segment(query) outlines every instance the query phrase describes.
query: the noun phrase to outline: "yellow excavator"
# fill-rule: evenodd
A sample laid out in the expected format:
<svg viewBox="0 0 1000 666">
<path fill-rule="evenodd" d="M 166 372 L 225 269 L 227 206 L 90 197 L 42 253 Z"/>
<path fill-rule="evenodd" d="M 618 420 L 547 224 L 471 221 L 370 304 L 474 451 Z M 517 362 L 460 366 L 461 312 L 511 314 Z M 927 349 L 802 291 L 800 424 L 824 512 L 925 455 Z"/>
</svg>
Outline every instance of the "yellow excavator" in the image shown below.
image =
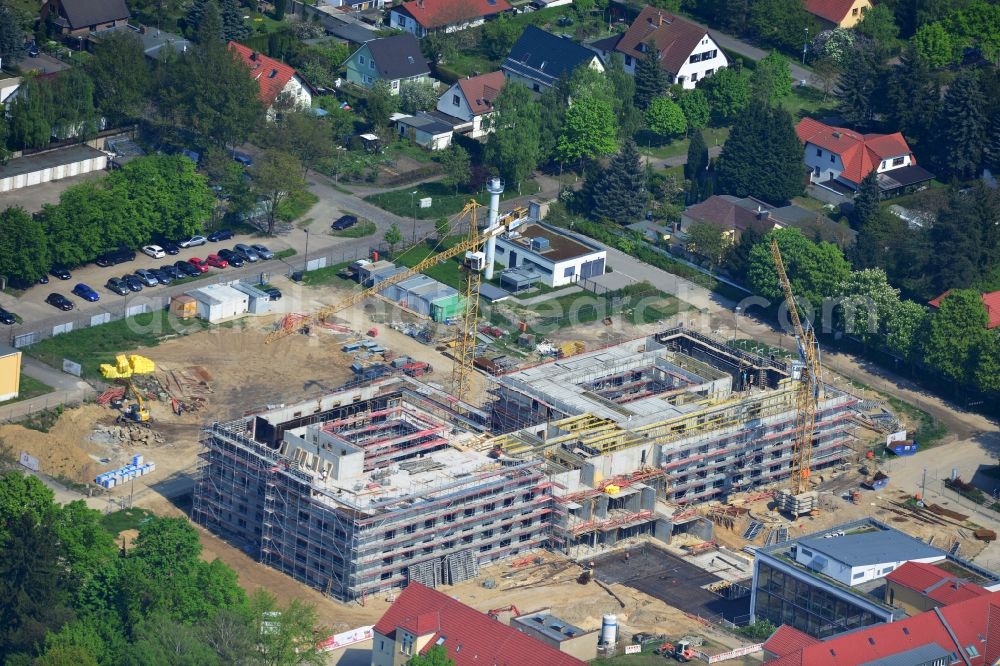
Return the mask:
<svg viewBox="0 0 1000 666">
<path fill-rule="evenodd" d="M 150 359 L 137 355 L 118 354 L 114 365 L 110 364 L 102 364 L 100 368 L 102 375 L 105 379 L 117 379 L 124 385 L 126 390 L 124 395 L 118 422 L 131 422 L 143 425 L 148 428 L 151 424 L 151 417 L 140 392 L 133 382 L 132 377 L 138 374 L 148 374 L 155 371 L 155 363 Z M 135 402 L 128 402 L 129 391 L 134 396 Z"/>
</svg>

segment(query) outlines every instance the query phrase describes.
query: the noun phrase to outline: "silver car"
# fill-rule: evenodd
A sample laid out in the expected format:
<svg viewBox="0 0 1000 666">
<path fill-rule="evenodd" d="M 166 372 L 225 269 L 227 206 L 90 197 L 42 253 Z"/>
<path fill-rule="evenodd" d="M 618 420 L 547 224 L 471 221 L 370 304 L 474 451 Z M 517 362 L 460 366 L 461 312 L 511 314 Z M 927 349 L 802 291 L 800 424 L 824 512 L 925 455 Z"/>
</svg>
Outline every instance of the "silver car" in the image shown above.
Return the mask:
<svg viewBox="0 0 1000 666">
<path fill-rule="evenodd" d="M 241 243 L 234 246 L 234 251 L 243 257 L 247 262 L 255 262 L 261 258 L 253 247 Z"/>
<path fill-rule="evenodd" d="M 150 287 L 158 285 L 159 281 L 154 273 L 146 269 L 139 269 L 134 272 L 136 276 L 145 286 Z"/>
<path fill-rule="evenodd" d="M 249 246 L 257 252 L 258 256 L 263 260 L 269 260 L 274 258 L 274 253 L 265 246 L 261 244 L 253 244 Z"/>
</svg>

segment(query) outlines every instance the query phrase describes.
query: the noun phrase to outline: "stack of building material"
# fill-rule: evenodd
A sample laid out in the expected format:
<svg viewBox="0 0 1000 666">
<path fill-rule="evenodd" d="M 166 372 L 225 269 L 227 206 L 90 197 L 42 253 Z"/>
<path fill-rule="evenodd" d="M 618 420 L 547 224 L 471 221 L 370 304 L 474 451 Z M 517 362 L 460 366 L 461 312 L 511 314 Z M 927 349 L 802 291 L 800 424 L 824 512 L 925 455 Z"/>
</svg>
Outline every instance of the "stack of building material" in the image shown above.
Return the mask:
<svg viewBox="0 0 1000 666">
<path fill-rule="evenodd" d="M 134 455 L 131 463 L 120 468 L 97 476 L 94 481 L 99 485 L 107 489 L 113 488 L 126 482 L 155 471 L 155 463 L 151 462 L 144 462 L 142 455 Z"/>
</svg>

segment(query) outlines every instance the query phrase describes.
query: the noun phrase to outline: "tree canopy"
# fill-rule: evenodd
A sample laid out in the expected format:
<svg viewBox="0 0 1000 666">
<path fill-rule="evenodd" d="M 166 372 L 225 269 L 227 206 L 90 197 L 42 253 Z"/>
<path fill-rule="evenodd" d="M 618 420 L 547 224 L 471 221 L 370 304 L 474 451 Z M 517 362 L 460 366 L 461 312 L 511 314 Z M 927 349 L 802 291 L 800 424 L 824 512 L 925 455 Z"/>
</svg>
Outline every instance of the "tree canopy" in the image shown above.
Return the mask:
<svg viewBox="0 0 1000 666">
<path fill-rule="evenodd" d="M 631 223 L 638 219 L 644 210 L 647 196 L 646 175 L 641 165 L 638 151 L 634 141 L 627 140 L 616 155 L 611 159 L 607 168 L 602 171 L 601 178 L 594 183 L 592 195 L 594 207 L 593 212 L 596 217 L 608 219 L 623 225 Z"/>
<path fill-rule="evenodd" d="M 492 166 L 509 182 L 519 182 L 528 177 L 540 161 L 540 110 L 527 87 L 517 82 L 507 82 L 494 100 L 490 123 L 494 130 L 489 136 L 485 148 L 484 161 Z"/>
<path fill-rule="evenodd" d="M 776 205 L 786 202 L 803 191 L 803 148 L 795 132 L 790 115 L 784 109 L 771 107 L 765 104 L 754 103 L 740 116 L 723 148 L 716 167 L 719 191 L 741 197 L 753 196 Z"/>
</svg>

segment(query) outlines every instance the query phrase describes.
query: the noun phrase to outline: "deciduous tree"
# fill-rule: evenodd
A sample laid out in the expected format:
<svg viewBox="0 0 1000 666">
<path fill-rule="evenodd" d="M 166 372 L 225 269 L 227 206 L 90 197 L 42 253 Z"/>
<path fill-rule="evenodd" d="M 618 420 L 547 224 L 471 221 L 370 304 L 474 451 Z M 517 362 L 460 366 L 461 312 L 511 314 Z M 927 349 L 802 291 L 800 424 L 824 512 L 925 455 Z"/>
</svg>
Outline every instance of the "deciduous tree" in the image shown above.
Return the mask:
<svg viewBox="0 0 1000 666">
<path fill-rule="evenodd" d="M 757 62 L 750 78 L 751 94 L 758 100 L 771 104 L 776 104 L 782 99 L 790 95 L 792 91 L 792 78 L 790 66 L 788 60 L 776 51 L 772 51 L 766 56 Z"/>
<path fill-rule="evenodd" d="M 281 204 L 295 194 L 305 190 L 306 184 L 302 176 L 303 168 L 301 161 L 293 155 L 280 150 L 268 149 L 259 156 L 251 171 L 253 188 L 263 202 L 267 223 L 266 234 L 271 235 L 275 234 L 276 214 Z"/>
<path fill-rule="evenodd" d="M 583 98 L 577 100 L 567 109 L 561 133 L 556 146 L 556 154 L 559 161 L 570 162 L 597 158 L 614 152 L 617 148 L 617 121 L 610 103 L 598 98 Z"/>
<path fill-rule="evenodd" d="M 385 233 L 383 239 L 390 247 L 390 255 L 394 255 L 394 248 L 403 240 L 401 231 L 396 223 L 393 223 Z"/>
<path fill-rule="evenodd" d="M 145 55 L 139 38 L 129 31 L 110 31 L 93 46 L 93 58 L 87 61 L 86 68 L 94 83 L 94 98 L 100 111 L 114 125 L 140 117 L 147 104 L 151 78 Z"/>
<path fill-rule="evenodd" d="M 425 655 L 414 655 L 411 659 L 407 661 L 407 666 L 455 666 L 455 662 L 447 656 L 447 652 L 443 646 L 435 645 L 430 648 Z"/>
<path fill-rule="evenodd" d="M 523 27 L 509 18 L 506 13 L 501 13 L 496 19 L 486 22 L 482 29 L 482 45 L 485 52 L 490 59 L 499 60 L 506 57 L 522 32 Z"/>
<path fill-rule="evenodd" d="M 707 126 L 711 115 L 711 111 L 707 97 L 702 89 L 696 88 L 692 90 L 684 91 L 677 100 L 677 103 L 683 112 L 686 119 L 688 128 L 695 130 L 699 130 Z"/>
<path fill-rule="evenodd" d="M 426 111 L 432 109 L 436 106 L 438 96 L 435 90 L 431 84 L 427 82 L 404 82 L 400 85 L 399 98 L 399 106 L 402 111 L 409 114 L 415 114 L 419 111 Z"/>
<path fill-rule="evenodd" d="M 399 100 L 397 96 L 393 94 L 388 82 L 380 78 L 372 86 L 366 98 L 364 113 L 366 119 L 374 128 L 384 128 L 388 126 L 390 116 L 398 109 Z"/>
<path fill-rule="evenodd" d="M 332 127 L 326 117 L 321 118 L 307 110 L 296 110 L 282 115 L 281 120 L 268 128 L 267 136 L 269 145 L 292 154 L 299 159 L 303 167 L 303 176 L 307 175 L 309 170 L 333 156 L 336 149 Z"/>
<path fill-rule="evenodd" d="M 645 113 L 646 123 L 649 129 L 667 140 L 671 140 L 684 134 L 688 130 L 687 120 L 682 109 L 678 104 L 668 97 L 658 97 L 651 102 Z"/>
<path fill-rule="evenodd" d="M 727 124 L 737 118 L 749 104 L 750 94 L 748 79 L 735 69 L 726 67 L 699 82 L 698 87 L 706 91 L 712 115 L 718 122 Z"/>
<path fill-rule="evenodd" d="M 818 30 L 815 19 L 805 11 L 803 3 L 798 0 L 757 0 L 750 4 L 747 26 L 749 32 L 763 43 L 790 53 L 801 52 L 804 40 L 807 34 L 817 34 Z"/>
<path fill-rule="evenodd" d="M 940 21 L 921 26 L 913 37 L 911 41 L 917 52 L 927 63 L 930 67 L 936 69 L 944 67 L 955 61 L 955 49 L 953 45 L 951 36 Z"/>
<path fill-rule="evenodd" d="M 52 264 L 45 229 L 41 222 L 18 207 L 12 207 L 0 212 L 0 274 L 16 284 L 27 285 L 32 284 L 45 274 Z"/>
<path fill-rule="evenodd" d="M 469 154 L 462 146 L 453 143 L 449 148 L 440 154 L 439 161 L 444 172 L 443 184 L 452 186 L 457 195 L 459 187 L 463 187 L 468 184 L 471 178 L 471 162 Z"/>
<path fill-rule="evenodd" d="M 977 290 L 956 289 L 943 298 L 937 311 L 931 314 L 923 341 L 924 361 L 945 377 L 962 385 L 973 385 L 977 352 L 982 347 L 989 334 L 987 330 L 988 313 Z"/>
<path fill-rule="evenodd" d="M 699 221 L 690 225 L 687 232 L 686 249 L 707 260 L 713 266 L 717 266 L 722 262 L 728 243 L 725 237 L 718 227 L 706 222 Z"/>
<path fill-rule="evenodd" d="M 517 82 L 508 81 L 495 99 L 489 124 L 493 131 L 488 138 L 484 154 L 486 163 L 495 168 L 506 181 L 519 183 L 529 176 L 538 164 L 541 156 L 539 108 L 527 87 Z"/>
</svg>

